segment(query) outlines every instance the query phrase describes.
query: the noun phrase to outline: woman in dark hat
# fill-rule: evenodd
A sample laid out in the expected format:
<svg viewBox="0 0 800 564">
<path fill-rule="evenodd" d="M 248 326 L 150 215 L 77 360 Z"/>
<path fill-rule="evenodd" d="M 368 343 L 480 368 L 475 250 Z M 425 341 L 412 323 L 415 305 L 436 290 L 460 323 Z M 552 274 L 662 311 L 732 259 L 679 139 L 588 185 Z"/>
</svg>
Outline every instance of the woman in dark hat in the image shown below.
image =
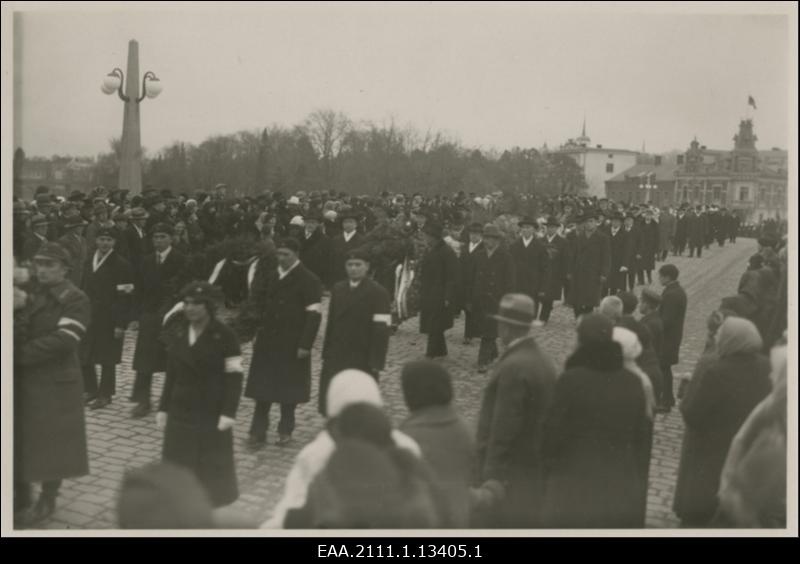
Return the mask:
<svg viewBox="0 0 800 564">
<path fill-rule="evenodd" d="M 181 293 L 183 300 L 183 315 L 167 333 L 167 361 L 166 378 L 156 419 L 160 429 L 164 429 L 163 459 L 192 470 L 208 493 L 213 505 L 217 507 L 230 504 L 239 497 L 233 452 L 233 429 L 242 388 L 243 375 L 242 360 L 238 339 L 233 331 L 216 318 L 216 309 L 220 296 L 217 289 L 206 281 L 189 283 Z"/>
<path fill-rule="evenodd" d="M 545 437 L 545 457 L 547 468 L 546 493 L 544 506 L 545 526 L 557 528 L 630 528 L 643 527 L 639 502 L 642 483 L 641 451 L 646 447 L 649 424 L 646 411 L 645 393 L 639 377 L 624 369 L 621 345 L 613 341 L 613 322 L 605 317 L 595 313 L 582 316 L 578 326 L 578 348 L 567 360 L 565 371 L 557 381 Z"/>
</svg>

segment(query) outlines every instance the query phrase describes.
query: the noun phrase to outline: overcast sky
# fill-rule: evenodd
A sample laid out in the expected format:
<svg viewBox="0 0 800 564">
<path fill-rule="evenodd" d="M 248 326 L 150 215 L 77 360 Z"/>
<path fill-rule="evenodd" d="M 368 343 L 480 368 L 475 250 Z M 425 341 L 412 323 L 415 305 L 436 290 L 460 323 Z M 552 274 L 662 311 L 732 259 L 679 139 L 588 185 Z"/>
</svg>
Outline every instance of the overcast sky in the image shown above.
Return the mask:
<svg viewBox="0 0 800 564">
<path fill-rule="evenodd" d="M 29 156 L 58 154 L 91 155 L 108 150 L 108 140 L 121 134 L 122 101 L 100 93 L 100 81 L 114 66 L 125 67 L 128 39 L 140 41 L 140 74 L 152 69 L 165 87 L 159 98 L 142 102 L 142 143 L 151 154 L 176 140 L 198 143 L 210 136 L 273 125 L 295 126 L 316 108 L 331 108 L 345 112 L 353 119 L 382 121 L 394 116 L 398 124 L 445 131 L 468 146 L 491 148 L 555 146 L 579 134 L 584 112 L 592 144 L 639 150 L 645 139 L 648 152 L 686 148 L 694 135 L 711 148 L 729 148 L 750 94 L 756 99 L 755 126 L 760 148 L 787 147 L 791 50 L 788 19 L 783 16 L 680 15 L 566 11 L 529 5 L 279 5 L 189 10 L 26 12 L 16 21 L 16 77 L 21 104 L 15 113 L 17 142 Z"/>
</svg>

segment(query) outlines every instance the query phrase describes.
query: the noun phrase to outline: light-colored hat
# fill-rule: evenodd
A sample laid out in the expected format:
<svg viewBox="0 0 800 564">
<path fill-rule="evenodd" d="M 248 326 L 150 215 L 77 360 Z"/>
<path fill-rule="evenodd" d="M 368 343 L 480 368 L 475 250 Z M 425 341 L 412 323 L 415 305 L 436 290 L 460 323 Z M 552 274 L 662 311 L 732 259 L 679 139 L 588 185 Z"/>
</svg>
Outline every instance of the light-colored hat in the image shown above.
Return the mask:
<svg viewBox="0 0 800 564">
<path fill-rule="evenodd" d="M 298 197 L 296 196 L 291 196 L 287 201 L 288 206 L 289 205 L 300 205 L 300 201 Z"/>
<path fill-rule="evenodd" d="M 498 321 L 512 325 L 523 327 L 531 327 L 536 318 L 534 302 L 529 296 L 522 294 L 507 294 L 501 299 L 498 314 L 490 316 Z"/>
<path fill-rule="evenodd" d="M 326 401 L 328 418 L 333 418 L 340 414 L 347 406 L 357 403 L 366 403 L 382 408 L 383 403 L 377 383 L 373 377 L 362 371 L 354 369 L 347 369 L 337 374 L 332 380 L 327 391 Z"/>
<path fill-rule="evenodd" d="M 289 225 L 304 226 L 305 224 L 303 217 L 299 215 L 297 215 L 292 218 Z"/>
</svg>

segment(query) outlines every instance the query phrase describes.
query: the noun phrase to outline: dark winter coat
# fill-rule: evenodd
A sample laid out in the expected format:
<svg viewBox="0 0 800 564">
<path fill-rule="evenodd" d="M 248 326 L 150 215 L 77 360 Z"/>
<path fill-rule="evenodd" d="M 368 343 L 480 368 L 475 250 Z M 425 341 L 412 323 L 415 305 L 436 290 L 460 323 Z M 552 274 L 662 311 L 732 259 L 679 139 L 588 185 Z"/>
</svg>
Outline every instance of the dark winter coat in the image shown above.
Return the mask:
<svg viewBox="0 0 800 564">
<path fill-rule="evenodd" d="M 635 254 L 639 257 L 636 262 L 637 268 L 641 270 L 650 271 L 655 268 L 655 257 L 659 250 L 659 237 L 658 224 L 653 221 L 649 222 L 643 221 L 638 226 L 639 235 L 638 244 Z"/>
<path fill-rule="evenodd" d="M 453 315 L 458 297 L 457 293 L 459 285 L 459 268 L 458 259 L 454 251 L 441 239 L 423 257 L 420 269 L 420 332 L 424 334 L 442 332 L 453 327 Z"/>
<path fill-rule="evenodd" d="M 771 388 L 769 359 L 750 353 L 740 353 L 721 358 L 711 357 L 699 362 L 680 405 L 685 424 L 680 466 L 674 500 L 674 511 L 681 519 L 702 520 L 711 519 L 715 513 L 721 472 L 731 441 L 749 414 L 758 403 L 767 396 Z"/>
<path fill-rule="evenodd" d="M 546 278 L 546 270 L 547 265 L 546 252 L 541 240 L 534 237 L 526 248 L 520 237 L 510 245 L 509 251 L 514 261 L 516 278 L 515 283 L 515 291 L 529 296 L 534 300 L 538 299 L 539 290 Z"/>
<path fill-rule="evenodd" d="M 208 493 L 213 505 L 217 507 L 229 504 L 239 498 L 233 451 L 233 430 L 219 431 L 217 427 L 221 415 L 235 420 L 242 389 L 242 360 L 238 341 L 235 334 L 220 321 L 212 319 L 193 345 L 188 340 L 189 323 L 183 319 L 167 340 L 167 363 L 166 378 L 159 409 L 168 414 L 163 446 L 163 459 L 192 470 Z"/>
<path fill-rule="evenodd" d="M 477 437 L 477 481 L 480 485 L 487 480 L 498 480 L 506 486 L 505 500 L 499 511 L 497 525 L 506 528 L 523 528 L 540 525 L 540 518 L 537 509 L 541 507 L 544 491 L 544 467 L 542 453 L 547 412 L 550 406 L 557 375 L 556 368 L 540 349 L 533 337 L 528 337 L 513 344 L 503 353 L 486 386 L 478 420 Z"/>
<path fill-rule="evenodd" d="M 647 326 L 642 322 L 637 320 L 631 315 L 624 315 L 617 323 L 618 326 L 626 328 L 635 333 L 643 350 L 635 362 L 647 376 L 653 388 L 654 394 L 656 398 L 660 397 L 663 384 L 663 375 L 661 369 L 660 357 L 657 353 L 653 345 L 653 337 Z M 655 312 L 656 318 L 659 314 Z"/>
<path fill-rule="evenodd" d="M 83 236 L 72 233 L 68 233 L 59 238 L 57 242 L 63 246 L 69 253 L 71 259 L 70 270 L 68 277 L 73 284 L 78 288 L 82 288 L 84 270 L 88 252 L 86 241 Z"/>
<path fill-rule="evenodd" d="M 600 301 L 602 289 L 609 277 L 611 266 L 610 247 L 609 238 L 596 230 L 589 238 L 579 234 L 575 239 L 571 259 L 570 304 L 574 307 L 596 307 Z"/>
<path fill-rule="evenodd" d="M 305 235 L 300 239 L 301 247 L 300 259 L 305 267 L 317 276 L 323 284 L 325 288 L 331 288 L 333 281 L 333 275 L 332 248 L 331 241 L 319 228 L 306 238 Z"/>
<path fill-rule="evenodd" d="M 671 250 L 676 230 L 676 218 L 671 214 L 663 211 L 659 216 L 658 226 L 659 240 L 659 251 L 667 251 Z"/>
<path fill-rule="evenodd" d="M 682 340 L 687 304 L 687 295 L 677 280 L 668 284 L 662 292 L 662 300 L 659 310 L 663 326 L 662 358 L 662 366 L 671 366 L 679 363 L 679 351 Z"/>
<path fill-rule="evenodd" d="M 24 261 L 31 261 L 39 250 L 43 243 L 47 242 L 47 238 L 43 238 L 31 231 L 29 231 L 23 234 L 23 244 L 21 254 L 21 259 Z"/>
<path fill-rule="evenodd" d="M 27 304 L 21 313 L 20 322 L 15 317 L 15 338 L 19 339 L 14 357 L 14 481 L 35 482 L 57 480 L 85 475 L 89 472 L 87 444 L 84 414 L 83 381 L 79 358 L 79 345 L 90 322 L 91 308 L 88 297 L 69 280 L 50 287 L 38 287 L 29 294 Z"/>
<path fill-rule="evenodd" d="M 514 263 L 510 254 L 502 247 L 498 247 L 490 257 L 485 248 L 476 256 L 473 264 L 474 274 L 472 292 L 468 303 L 472 308 L 472 313 L 476 318 L 476 324 L 480 325 L 479 335 L 483 338 L 497 339 L 497 323 L 491 316 L 496 314 L 502 297 L 508 293 L 513 292 L 516 279 Z"/>
<path fill-rule="evenodd" d="M 172 248 L 162 265 L 157 264 L 155 252 L 144 258 L 140 268 L 141 275 L 139 285 L 135 290 L 141 310 L 137 340 L 133 361 L 133 370 L 145 372 L 160 372 L 166 369 L 166 358 L 163 343 L 160 339 L 163 326 L 163 317 L 178 301 L 180 292 L 186 282 L 186 257 Z"/>
<path fill-rule="evenodd" d="M 458 309 L 464 309 L 467 303 L 471 303 L 476 271 L 475 266 L 476 257 L 485 252 L 485 248 L 482 242 L 477 245 L 471 253 L 469 250 L 469 241 L 462 248 L 462 252 L 459 258 L 460 276 Z M 465 338 L 472 338 L 480 337 L 482 324 L 478 316 L 473 312 L 467 311 L 465 317 Z"/>
<path fill-rule="evenodd" d="M 351 289 L 349 280 L 338 282 L 332 290 L 322 354 L 323 365 L 320 376 L 319 401 L 319 412 L 325 414 L 327 391 L 328 386 L 333 377 L 341 371 L 349 368 L 358 369 L 376 376 L 384 368 L 388 348 L 391 319 L 391 300 L 387 291 L 378 283 L 370 279 L 364 279 L 355 289 Z"/>
<path fill-rule="evenodd" d="M 545 272 L 545 277 L 540 287 L 540 292 L 544 292 L 544 300 L 558 301 L 562 299 L 562 293 L 569 265 L 566 239 L 556 234 L 551 241 L 547 236 L 541 241 L 545 248 L 547 265 Z"/>
<path fill-rule="evenodd" d="M 682 216 L 677 216 L 675 220 L 675 227 L 674 242 L 676 248 L 683 246 L 687 243 L 688 239 L 689 218 L 686 214 Z"/>
<path fill-rule="evenodd" d="M 113 249 L 95 272 L 93 268 L 93 256 L 88 260 L 84 275 L 84 290 L 91 302 L 91 320 L 86 335 L 81 343 L 81 359 L 83 364 L 115 365 L 122 361 L 122 353 L 123 339 L 114 337 L 115 329 L 126 329 L 131 320 L 134 287 L 133 280 L 133 272 L 128 262 Z"/>
<path fill-rule="evenodd" d="M 699 216 L 696 214 L 687 214 L 686 218 L 687 222 L 686 227 L 688 244 L 692 247 L 698 247 L 703 245 L 705 241 L 706 219 L 704 216 Z"/>
<path fill-rule="evenodd" d="M 445 526 L 451 528 L 469 528 L 470 506 L 469 488 L 472 482 L 472 470 L 475 464 L 475 444 L 472 432 L 457 414 L 452 406 L 431 406 L 411 413 L 400 426 L 401 431 L 416 441 L 422 451 L 422 459 L 429 463 L 445 501 Z"/>
<path fill-rule="evenodd" d="M 256 330 L 252 358 L 245 393 L 246 397 L 259 401 L 294 404 L 309 402 L 311 383 L 311 357 L 298 359 L 298 349 L 311 350 L 319 329 L 321 318 L 321 298 L 322 286 L 319 278 L 302 264 L 298 264 L 281 280 L 276 269 L 269 273 L 262 288 L 254 289 L 254 303 L 245 307 L 254 317 L 247 322 Z"/>
<path fill-rule="evenodd" d="M 629 528 L 642 527 L 641 498 L 643 476 L 642 451 L 647 448 L 651 422 L 646 414 L 644 389 L 638 377 L 623 369 L 622 351 L 617 343 L 607 342 L 583 346 L 567 360 L 566 371 L 558 378 L 546 435 L 545 451 L 547 459 L 547 491 L 544 506 L 544 526 L 558 528 Z"/>
<path fill-rule="evenodd" d="M 633 265 L 634 259 L 634 240 L 632 236 L 634 232 L 626 232 L 624 228 L 620 228 L 616 233 L 610 232 L 608 236 L 610 247 L 610 273 L 608 283 L 609 288 L 614 291 L 618 290 L 624 290 L 627 286 L 627 272 L 621 272 L 622 267 L 631 271 L 634 267 Z"/>
</svg>

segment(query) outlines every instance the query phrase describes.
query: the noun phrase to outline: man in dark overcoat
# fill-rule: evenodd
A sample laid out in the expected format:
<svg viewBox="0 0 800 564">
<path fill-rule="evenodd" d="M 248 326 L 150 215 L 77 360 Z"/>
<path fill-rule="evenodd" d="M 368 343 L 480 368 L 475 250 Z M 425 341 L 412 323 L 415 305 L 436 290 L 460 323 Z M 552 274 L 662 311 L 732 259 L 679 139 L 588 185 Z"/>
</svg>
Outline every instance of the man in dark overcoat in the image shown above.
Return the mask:
<svg viewBox="0 0 800 564">
<path fill-rule="evenodd" d="M 352 251 L 361 247 L 364 242 L 364 236 L 357 232 L 358 220 L 358 214 L 352 211 L 343 213 L 341 218 L 342 232 L 331 238 L 331 245 L 332 249 L 331 254 L 332 261 L 331 272 L 331 279 L 334 284 L 348 279 L 345 267 L 346 257 Z"/>
<path fill-rule="evenodd" d="M 317 211 L 304 216 L 304 237 L 301 243 L 302 249 L 300 255 L 300 259 L 305 267 L 317 276 L 323 284 L 324 288 L 329 288 L 332 284 L 332 269 L 333 263 L 331 259 L 332 253 L 331 241 L 321 228 L 322 218 Z"/>
<path fill-rule="evenodd" d="M 655 267 L 655 259 L 658 252 L 659 240 L 658 224 L 653 219 L 653 215 L 652 210 L 648 209 L 643 212 L 643 220 L 641 220 L 638 227 L 639 235 L 638 247 L 636 251 L 637 280 L 640 285 L 645 285 L 645 276 L 648 284 L 652 284 L 652 272 Z"/>
<path fill-rule="evenodd" d="M 444 332 L 453 327 L 453 312 L 456 304 L 460 273 L 458 259 L 454 251 L 444 240 L 442 226 L 437 222 L 428 222 L 423 229 L 423 234 L 428 239 L 427 244 L 428 250 L 422 258 L 420 268 L 420 333 L 428 335 L 426 357 L 431 358 L 445 357 L 448 353 Z"/>
<path fill-rule="evenodd" d="M 611 225 L 608 234 L 610 245 L 610 251 L 611 263 L 607 294 L 611 296 L 627 289 L 627 282 L 628 274 L 632 268 L 633 254 L 631 232 L 623 229 L 622 225 L 624 218 L 620 212 L 615 212 L 611 217 Z"/>
<path fill-rule="evenodd" d="M 52 515 L 62 479 L 81 476 L 89 472 L 83 401 L 83 390 L 78 348 L 90 321 L 90 299 L 67 278 L 72 259 L 67 250 L 57 243 L 45 243 L 33 258 L 36 280 L 30 289 L 25 306 L 15 318 L 14 391 L 14 506 L 16 526 L 27 527 L 40 523 Z M 36 504 L 31 503 L 31 482 L 42 482 L 41 494 Z"/>
<path fill-rule="evenodd" d="M 82 279 L 84 272 L 84 268 L 87 256 L 87 243 L 82 235 L 82 231 L 87 224 L 79 215 L 64 223 L 65 234 L 58 239 L 58 243 L 68 251 L 70 255 L 72 263 L 69 278 L 72 283 L 78 288 L 82 288 Z"/>
<path fill-rule="evenodd" d="M 539 526 L 539 515 L 544 493 L 544 467 L 542 457 L 545 418 L 551 402 L 558 373 L 555 366 L 529 333 L 536 316 L 533 300 L 524 294 L 511 294 L 503 297 L 497 315 L 493 317 L 498 324 L 498 332 L 505 349 L 497 365 L 492 371 L 484 393 L 477 428 L 477 442 L 478 465 L 474 495 L 479 509 L 484 508 L 485 523 L 475 523 L 483 527 L 528 528 Z"/>
<path fill-rule="evenodd" d="M 549 320 L 554 302 L 562 300 L 562 293 L 568 268 L 567 240 L 558 233 L 560 224 L 555 216 L 549 216 L 546 223 L 546 234 L 542 242 L 545 248 L 545 259 L 547 263 L 545 270 L 545 277 L 540 286 L 538 299 L 542 303 L 538 321 L 542 324 L 546 324 Z M 539 324 L 535 321 L 534 326 Z"/>
<path fill-rule="evenodd" d="M 662 397 L 659 402 L 658 411 L 662 413 L 668 413 L 675 404 L 673 384 L 672 366 L 679 362 L 679 351 L 682 339 L 687 303 L 687 294 L 678 282 L 679 271 L 673 264 L 665 264 L 659 270 L 660 283 L 665 287 L 662 293 L 659 311 L 663 326 L 663 334 L 661 364 L 664 385 Z"/>
<path fill-rule="evenodd" d="M 484 251 L 476 256 L 474 282 L 472 292 L 465 307 L 475 315 L 480 326 L 481 342 L 478 357 L 478 373 L 485 373 L 489 364 L 498 357 L 497 338 L 497 323 L 491 316 L 496 314 L 500 299 L 506 294 L 512 292 L 516 281 L 514 262 L 507 250 L 501 246 L 502 234 L 498 227 L 488 223 L 483 230 Z"/>
<path fill-rule="evenodd" d="M 483 227 L 480 223 L 474 222 L 468 226 L 468 239 L 462 247 L 462 252 L 459 258 L 460 275 L 459 294 L 459 309 L 464 309 L 465 313 L 464 332 L 464 344 L 470 344 L 472 338 L 480 338 L 480 321 L 474 312 L 466 310 L 465 305 L 469 300 L 473 290 L 475 277 L 475 261 L 478 254 L 485 251 L 482 238 Z"/>
<path fill-rule="evenodd" d="M 135 292 L 141 308 L 136 346 L 133 361 L 133 368 L 136 372 L 132 398 L 137 405 L 131 413 L 134 418 L 145 417 L 151 410 L 151 395 L 152 377 L 155 372 L 163 372 L 166 367 L 165 349 L 161 337 L 164 316 L 175 304 L 178 300 L 179 293 L 186 281 L 187 273 L 187 258 L 172 247 L 173 227 L 165 223 L 158 223 L 153 226 L 151 233 L 154 251 L 143 259 L 140 269 L 141 274 Z"/>
<path fill-rule="evenodd" d="M 520 229 L 520 237 L 510 245 L 509 251 L 514 261 L 515 269 L 515 292 L 524 294 L 532 298 L 536 307 L 536 316 L 538 317 L 539 304 L 538 300 L 539 288 L 546 275 L 544 270 L 547 265 L 545 248 L 541 241 L 535 234 L 537 226 L 536 222 L 530 217 L 524 217 L 517 222 Z"/>
<path fill-rule="evenodd" d="M 627 286 L 622 289 L 626 290 L 634 290 L 636 283 L 636 276 L 639 263 L 639 248 L 641 244 L 641 233 L 640 228 L 636 223 L 636 219 L 633 214 L 627 213 L 624 217 L 624 224 L 623 231 L 627 239 L 628 251 L 629 254 L 627 262 L 626 278 Z"/>
<path fill-rule="evenodd" d="M 267 275 L 262 287 L 253 289 L 252 305 L 246 307 L 247 313 L 243 320 L 245 340 L 255 333 L 252 358 L 244 396 L 257 401 L 249 432 L 251 446 L 258 447 L 266 442 L 270 408 L 273 403 L 280 403 L 281 417 L 278 425 L 279 445 L 289 444 L 295 425 L 295 411 L 297 404 L 309 402 L 311 389 L 311 350 L 319 329 L 322 309 L 321 302 L 322 285 L 318 277 L 300 262 L 300 243 L 292 238 L 286 238 L 276 244 L 277 268 Z"/>
<path fill-rule="evenodd" d="M 87 263 L 84 275 L 84 291 L 90 299 L 92 313 L 91 322 L 81 345 L 81 359 L 84 378 L 84 389 L 91 409 L 100 409 L 109 404 L 116 390 L 116 365 L 121 362 L 125 330 L 131 321 L 132 299 L 134 290 L 133 273 L 129 263 L 115 251 L 115 244 L 118 233 L 115 229 L 101 227 L 95 233 L 95 251 Z M 101 367 L 101 378 L 99 388 L 95 368 L 98 363 Z"/>
<path fill-rule="evenodd" d="M 571 256 L 570 283 L 570 302 L 573 308 L 576 319 L 582 314 L 591 312 L 600 302 L 602 289 L 607 282 L 611 268 L 610 245 L 608 238 L 597 230 L 597 224 L 594 214 L 588 210 L 580 219 L 583 226 L 582 232 L 575 237 L 574 250 Z"/>
<path fill-rule="evenodd" d="M 689 258 L 693 258 L 696 250 L 697 258 L 702 258 L 702 249 L 705 243 L 705 234 L 707 219 L 700 213 L 700 206 L 697 206 L 696 210 L 689 210 L 687 217 L 687 237 L 689 249 Z"/>
<path fill-rule="evenodd" d="M 379 284 L 367 276 L 370 268 L 368 253 L 364 250 L 357 249 L 350 252 L 346 260 L 347 280 L 336 283 L 332 289 L 322 353 L 322 366 L 318 398 L 318 408 L 321 415 L 326 416 L 327 388 L 334 376 L 346 369 L 358 369 L 378 379 L 380 372 L 384 369 L 388 347 L 391 322 L 391 300 L 387 291 Z"/>
<path fill-rule="evenodd" d="M 678 211 L 675 221 L 675 229 L 673 253 L 674 256 L 681 256 L 686 247 L 688 239 L 688 225 L 690 220 L 686 212 L 685 208 L 681 207 Z"/>
</svg>

